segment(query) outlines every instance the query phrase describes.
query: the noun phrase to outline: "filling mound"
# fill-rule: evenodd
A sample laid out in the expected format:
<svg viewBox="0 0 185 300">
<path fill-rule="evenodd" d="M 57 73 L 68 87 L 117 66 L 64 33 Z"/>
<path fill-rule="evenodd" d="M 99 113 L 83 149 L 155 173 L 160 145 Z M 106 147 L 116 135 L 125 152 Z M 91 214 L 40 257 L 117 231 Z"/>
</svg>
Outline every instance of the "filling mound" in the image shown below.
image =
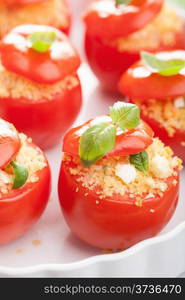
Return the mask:
<svg viewBox="0 0 185 300">
<path fill-rule="evenodd" d="M 176 14 L 175 9 L 165 4 L 164 7 L 157 17 L 153 21 L 147 25 L 142 29 L 128 36 L 129 37 L 120 38 L 112 42 L 112 45 L 116 47 L 120 53 L 125 51 L 132 52 L 139 51 L 143 49 L 152 50 L 159 49 L 160 46 L 171 47 L 176 44 L 176 35 L 182 31 L 184 25 L 184 21 Z"/>
<path fill-rule="evenodd" d="M 28 79 L 24 77 L 13 73 L 8 71 L 0 64 L 0 83 L 1 81 L 0 90 L 0 98 L 13 98 L 15 99 L 24 98 L 33 102 L 38 101 L 44 99 L 48 100 L 52 100 L 54 95 L 60 94 L 64 91 L 72 89 L 79 85 L 79 81 L 75 75 L 71 75 L 67 76 L 62 80 L 54 84 L 39 84 Z"/>
<path fill-rule="evenodd" d="M 56 27 L 66 29 L 69 25 L 69 20 L 68 9 L 64 0 L 46 0 L 46 1 L 39 3 L 32 4 L 19 7 L 11 8 L 11 9 L 5 4 L 1 0 L 0 7 L 0 36 L 3 36 L 13 28 L 19 25 L 26 24 L 50 25 Z"/>
<path fill-rule="evenodd" d="M 37 171 L 41 170 L 47 166 L 47 163 L 45 158 L 41 151 L 38 147 L 34 148 L 31 145 L 32 139 L 28 138 L 23 134 L 19 134 L 19 135 L 21 142 L 21 147 L 14 161 L 27 168 L 28 170 L 28 177 L 26 183 L 33 183 L 38 181 L 39 179 L 37 175 Z M 12 168 L 9 166 L 0 171 L 0 197 L 11 192 L 13 184 L 13 173 Z"/>
<path fill-rule="evenodd" d="M 70 172 L 72 176 L 75 176 L 75 180 L 84 187 L 90 190 L 96 190 L 97 196 L 100 200 L 106 197 L 113 197 L 115 194 L 126 195 L 134 200 L 137 206 L 141 206 L 144 199 L 156 197 L 156 195 L 162 197 L 168 188 L 167 182 L 171 177 L 173 186 L 177 185 L 177 180 L 178 172 L 181 168 L 181 160 L 173 155 L 172 151 L 169 147 L 165 147 L 163 143 L 158 138 L 154 138 L 152 145 L 149 146 L 147 150 L 149 157 L 149 170 L 145 173 L 138 170 L 129 161 L 129 157 L 117 157 L 110 159 L 103 158 L 96 163 L 87 168 L 82 165 L 77 158 L 72 158 L 65 153 L 64 160 L 73 161 L 74 167 L 70 168 Z M 78 193 L 78 187 L 76 191 Z"/>
<path fill-rule="evenodd" d="M 158 122 L 161 126 L 165 128 L 168 134 L 168 136 L 173 137 L 176 131 L 176 130 L 185 131 L 185 101 L 184 97 L 178 97 L 178 98 L 171 100 L 160 100 L 162 101 L 152 99 L 147 101 L 147 103 L 142 103 L 141 106 L 142 111 L 143 115 L 148 116 L 148 117 L 153 119 Z M 136 99 L 135 103 L 139 105 L 139 103 Z"/>
</svg>

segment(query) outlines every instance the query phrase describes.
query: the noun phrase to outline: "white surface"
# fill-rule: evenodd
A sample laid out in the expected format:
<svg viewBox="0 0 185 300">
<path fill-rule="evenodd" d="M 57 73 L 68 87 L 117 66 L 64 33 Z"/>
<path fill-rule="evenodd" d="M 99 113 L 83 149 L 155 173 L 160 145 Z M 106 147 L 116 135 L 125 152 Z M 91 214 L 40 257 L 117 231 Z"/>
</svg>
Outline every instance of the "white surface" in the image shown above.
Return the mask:
<svg viewBox="0 0 185 300">
<path fill-rule="evenodd" d="M 45 212 L 39 221 L 24 237 L 9 245 L 0 248 L 0 277 L 7 276 L 26 276 L 69 277 L 112 277 L 164 277 L 177 276 L 185 271 L 185 203 L 184 199 L 185 191 L 185 171 L 182 175 L 181 194 L 180 200 L 175 215 L 165 229 L 158 237 L 144 241 L 126 251 L 116 254 L 106 255 L 102 255 L 100 251 L 90 247 L 83 243 L 72 235 L 66 225 L 59 207 L 57 192 L 57 180 L 61 157 L 61 144 L 47 153 L 52 168 L 53 182 L 53 188 L 50 202 Z M 117 98 L 104 94 L 98 86 L 98 82 L 92 74 L 85 62 L 80 71 L 81 78 L 84 92 L 84 107 L 76 123 L 80 123 L 98 114 L 102 114 L 106 113 L 109 105 Z M 81 53 L 82 38 L 80 21 L 76 21 L 74 25 L 74 30 L 72 35 L 74 43 L 78 46 Z M 87 0 L 70 0 L 73 7 L 74 14 L 78 15 Z M 35 246 L 31 243 L 35 240 L 39 240 L 41 245 Z"/>
</svg>

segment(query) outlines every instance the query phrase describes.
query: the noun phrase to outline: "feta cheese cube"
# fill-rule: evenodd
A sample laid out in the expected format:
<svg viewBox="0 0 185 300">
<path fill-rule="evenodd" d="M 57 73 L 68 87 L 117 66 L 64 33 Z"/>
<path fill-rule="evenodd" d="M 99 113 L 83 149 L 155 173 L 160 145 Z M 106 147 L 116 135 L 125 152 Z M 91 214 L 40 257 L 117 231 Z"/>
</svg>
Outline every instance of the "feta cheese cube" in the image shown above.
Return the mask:
<svg viewBox="0 0 185 300">
<path fill-rule="evenodd" d="M 116 176 L 118 176 L 124 183 L 128 184 L 135 180 L 135 179 L 137 175 L 137 174 L 136 170 L 134 166 L 130 164 L 117 164 L 115 172 Z"/>
</svg>

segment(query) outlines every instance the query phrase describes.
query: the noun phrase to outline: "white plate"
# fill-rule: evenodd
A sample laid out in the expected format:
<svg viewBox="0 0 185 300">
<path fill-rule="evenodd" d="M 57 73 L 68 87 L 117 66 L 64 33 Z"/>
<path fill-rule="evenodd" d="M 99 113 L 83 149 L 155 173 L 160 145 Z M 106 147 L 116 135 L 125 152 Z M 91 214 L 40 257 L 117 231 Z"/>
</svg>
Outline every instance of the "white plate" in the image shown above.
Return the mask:
<svg viewBox="0 0 185 300">
<path fill-rule="evenodd" d="M 181 184 L 181 192 L 180 201 L 174 216 L 164 230 L 157 237 L 144 241 L 129 249 L 120 253 L 103 255 L 100 251 L 90 247 L 80 241 L 71 234 L 63 218 L 59 205 L 57 191 L 57 180 L 61 157 L 61 144 L 47 153 L 52 169 L 53 181 L 53 187 L 51 199 L 42 217 L 36 225 L 20 239 L 15 242 L 0 248 L 0 276 L 15 277 L 21 276 L 26 277 L 32 276 L 33 277 L 41 276 L 46 277 L 130 277 L 163 277 L 177 276 L 185 271 L 185 203 L 184 199 L 185 191 L 185 172 L 182 173 Z M 83 109 L 76 123 L 80 123 L 99 114 L 106 113 L 109 105 L 114 101 L 118 99 L 104 93 L 99 89 L 97 81 L 85 62 L 80 69 L 80 74 L 83 86 L 84 94 L 84 104 Z M 81 27 L 80 22 L 76 21 L 74 25 L 73 39 L 76 45 L 80 46 L 82 41 Z M 87 0 L 70 0 L 76 16 L 87 1 Z"/>
</svg>

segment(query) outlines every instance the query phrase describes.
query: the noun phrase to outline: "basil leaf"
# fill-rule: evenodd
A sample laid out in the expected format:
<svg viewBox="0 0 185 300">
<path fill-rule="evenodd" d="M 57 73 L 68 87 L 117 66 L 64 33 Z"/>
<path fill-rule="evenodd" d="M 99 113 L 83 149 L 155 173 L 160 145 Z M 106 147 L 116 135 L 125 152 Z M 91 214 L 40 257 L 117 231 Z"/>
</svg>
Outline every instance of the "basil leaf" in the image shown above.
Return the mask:
<svg viewBox="0 0 185 300">
<path fill-rule="evenodd" d="M 123 4 L 127 5 L 128 4 L 133 0 L 115 0 L 116 2 L 116 6 Z"/>
<path fill-rule="evenodd" d="M 57 39 L 57 35 L 56 32 L 52 31 L 48 32 L 35 32 L 28 37 L 29 40 L 31 44 L 32 49 L 36 50 L 37 52 L 41 52 L 43 53 L 48 51 L 52 45 L 56 40 Z"/>
<path fill-rule="evenodd" d="M 13 161 L 10 163 L 13 168 L 14 174 L 14 179 L 13 188 L 16 189 L 17 189 L 24 185 L 28 177 L 28 169 L 25 167 L 16 162 Z"/>
<path fill-rule="evenodd" d="M 169 3 L 172 4 L 176 5 L 178 8 L 185 9 L 185 0 L 168 0 Z"/>
<path fill-rule="evenodd" d="M 141 52 L 141 57 L 145 65 L 149 67 L 152 71 L 160 74 L 164 76 L 170 76 L 174 75 L 179 74 L 182 69 L 185 68 L 185 60 L 181 59 L 175 59 L 165 60 L 159 59 L 156 55 L 146 52 Z"/>
<path fill-rule="evenodd" d="M 119 126 L 122 130 L 135 128 L 139 125 L 140 121 L 140 112 L 139 107 L 135 105 L 130 103 L 121 102 L 117 102 L 112 106 L 114 107 L 110 107 L 109 112 L 110 110 L 110 115 L 114 123 Z"/>
<path fill-rule="evenodd" d="M 113 148 L 115 144 L 116 130 L 115 126 L 111 124 L 107 123 L 100 123 L 89 128 L 83 133 L 80 139 L 79 151 L 79 155 L 82 162 L 85 166 L 88 166 L 94 163 L 101 158 Z"/>
<path fill-rule="evenodd" d="M 138 170 L 143 172 L 148 170 L 149 166 L 149 162 L 148 153 L 145 151 L 139 153 L 138 154 L 130 155 L 130 159 L 129 157 L 130 163 L 134 165 L 137 170 L 138 168 Z"/>
</svg>

